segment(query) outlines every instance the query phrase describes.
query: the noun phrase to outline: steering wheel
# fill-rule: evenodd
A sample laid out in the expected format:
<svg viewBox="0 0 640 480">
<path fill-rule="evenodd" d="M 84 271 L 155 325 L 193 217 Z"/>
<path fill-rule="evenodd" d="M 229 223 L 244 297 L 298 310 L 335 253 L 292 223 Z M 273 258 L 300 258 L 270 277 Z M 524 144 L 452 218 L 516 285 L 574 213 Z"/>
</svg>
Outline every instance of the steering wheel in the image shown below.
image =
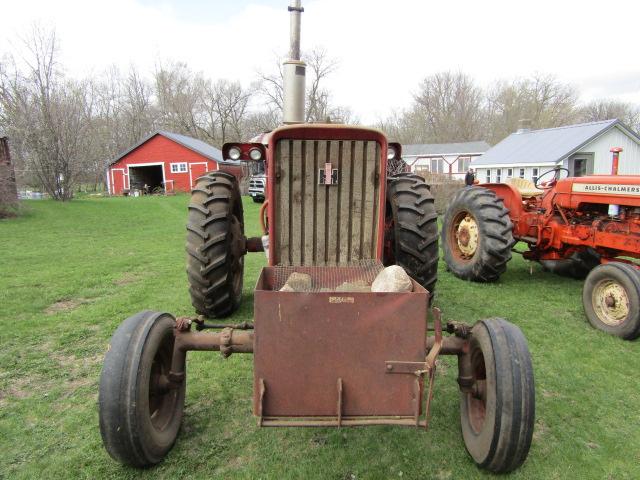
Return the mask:
<svg viewBox="0 0 640 480">
<path fill-rule="evenodd" d="M 569 176 L 569 169 L 562 167 L 556 167 L 549 170 L 540 175 L 536 180 L 535 185 L 536 188 L 545 190 L 553 187 L 557 182 L 560 178 L 561 174 L 560 172 L 563 170 L 567 172 L 567 176 Z M 541 182 L 541 179 L 546 176 L 553 172 L 554 174 L 554 178 L 546 182 Z"/>
</svg>

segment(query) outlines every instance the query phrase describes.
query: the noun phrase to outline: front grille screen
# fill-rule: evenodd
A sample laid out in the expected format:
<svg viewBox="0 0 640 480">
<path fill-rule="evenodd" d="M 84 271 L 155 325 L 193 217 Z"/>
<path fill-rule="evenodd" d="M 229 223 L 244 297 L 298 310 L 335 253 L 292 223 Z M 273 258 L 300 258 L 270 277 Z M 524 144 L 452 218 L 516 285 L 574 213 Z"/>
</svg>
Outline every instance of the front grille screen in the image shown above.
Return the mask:
<svg viewBox="0 0 640 480">
<path fill-rule="evenodd" d="M 378 233 L 380 165 L 380 145 L 374 141 L 283 140 L 276 143 L 275 162 L 275 192 L 275 265 L 348 265 L 362 260 L 375 258 Z"/>
</svg>

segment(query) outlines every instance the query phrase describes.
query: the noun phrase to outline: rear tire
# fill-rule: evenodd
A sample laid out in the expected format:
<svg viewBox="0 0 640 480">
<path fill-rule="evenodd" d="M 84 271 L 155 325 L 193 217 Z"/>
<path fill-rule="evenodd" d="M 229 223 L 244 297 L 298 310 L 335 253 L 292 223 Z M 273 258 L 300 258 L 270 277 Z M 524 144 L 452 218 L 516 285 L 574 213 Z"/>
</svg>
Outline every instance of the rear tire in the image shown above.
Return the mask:
<svg viewBox="0 0 640 480">
<path fill-rule="evenodd" d="M 187 229 L 187 270 L 191 300 L 196 312 L 211 318 L 229 316 L 239 307 L 242 295 L 244 260 L 245 251 L 243 210 L 238 185 L 234 176 L 226 172 L 216 171 L 199 178 L 192 192 Z"/>
<path fill-rule="evenodd" d="M 632 340 L 640 337 L 640 272 L 630 264 L 619 262 L 612 262 L 600 265 L 591 271 L 585 281 L 583 289 L 583 304 L 586 316 L 593 327 L 626 340 Z"/>
<path fill-rule="evenodd" d="M 405 269 L 407 273 L 428 290 L 432 300 L 437 280 L 438 256 L 438 235 L 437 216 L 433 197 L 424 179 L 418 175 L 407 173 L 392 176 L 387 179 L 387 192 L 384 264 L 389 265 L 397 264 Z"/>
<path fill-rule="evenodd" d="M 469 353 L 473 377 L 472 393 L 461 392 L 461 427 L 466 448 L 478 466 L 494 473 L 505 473 L 515 470 L 525 461 L 531 444 L 535 418 L 535 390 L 532 364 L 525 337 L 518 327 L 502 319 L 496 318 L 478 322 L 473 326 Z"/>
<path fill-rule="evenodd" d="M 482 282 L 496 281 L 506 270 L 507 263 L 511 258 L 511 248 L 515 243 L 513 237 L 513 225 L 502 200 L 498 198 L 494 191 L 481 187 L 462 188 L 453 198 L 445 214 L 442 229 L 442 243 L 446 265 L 453 274 L 461 279 Z"/>
<path fill-rule="evenodd" d="M 139 468 L 146 467 L 159 463 L 173 447 L 181 425 L 184 404 L 186 379 L 182 381 L 178 388 L 167 388 L 167 382 L 173 351 L 175 318 L 169 314 L 144 311 L 126 319 L 115 332 L 104 360 L 99 389 L 99 416 L 102 439 L 107 452 L 116 460 L 124 464 Z"/>
</svg>

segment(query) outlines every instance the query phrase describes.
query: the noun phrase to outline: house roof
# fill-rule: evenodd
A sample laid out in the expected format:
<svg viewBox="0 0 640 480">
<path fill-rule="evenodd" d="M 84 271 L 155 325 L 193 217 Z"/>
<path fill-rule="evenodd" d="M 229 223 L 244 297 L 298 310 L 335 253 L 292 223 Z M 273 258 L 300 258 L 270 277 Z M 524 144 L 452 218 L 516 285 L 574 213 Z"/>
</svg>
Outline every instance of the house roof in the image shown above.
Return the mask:
<svg viewBox="0 0 640 480">
<path fill-rule="evenodd" d="M 486 141 L 473 141 L 471 142 L 437 144 L 420 144 L 402 145 L 402 157 L 415 156 L 455 155 L 457 155 L 485 153 L 491 147 Z"/>
<path fill-rule="evenodd" d="M 110 162 L 109 165 L 112 165 L 128 154 L 148 141 L 157 135 L 160 135 L 173 141 L 185 147 L 210 159 L 218 162 L 222 161 L 222 152 L 218 149 L 200 140 L 191 137 L 166 131 L 159 130 L 152 133 L 127 150 L 123 152 Z"/>
<path fill-rule="evenodd" d="M 640 137 L 623 124 L 617 119 L 608 120 L 546 129 L 527 131 L 520 133 L 513 133 L 490 149 L 482 156 L 475 159 L 471 162 L 473 166 L 512 164 L 555 164 L 572 154 L 577 152 L 588 143 L 616 126 L 640 143 Z"/>
</svg>

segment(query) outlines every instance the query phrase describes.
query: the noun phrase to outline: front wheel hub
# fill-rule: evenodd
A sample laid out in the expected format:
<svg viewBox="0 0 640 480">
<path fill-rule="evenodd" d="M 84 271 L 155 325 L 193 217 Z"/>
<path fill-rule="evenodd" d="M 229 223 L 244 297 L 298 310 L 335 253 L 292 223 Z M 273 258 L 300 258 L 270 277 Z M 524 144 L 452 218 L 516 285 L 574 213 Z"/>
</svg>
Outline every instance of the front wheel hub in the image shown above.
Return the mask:
<svg viewBox="0 0 640 480">
<path fill-rule="evenodd" d="M 626 291 L 622 285 L 612 280 L 606 280 L 599 283 L 594 290 L 593 295 L 593 303 L 594 309 L 600 319 L 608 325 L 615 326 L 621 324 L 626 319 L 629 314 L 629 299 Z"/>
</svg>

